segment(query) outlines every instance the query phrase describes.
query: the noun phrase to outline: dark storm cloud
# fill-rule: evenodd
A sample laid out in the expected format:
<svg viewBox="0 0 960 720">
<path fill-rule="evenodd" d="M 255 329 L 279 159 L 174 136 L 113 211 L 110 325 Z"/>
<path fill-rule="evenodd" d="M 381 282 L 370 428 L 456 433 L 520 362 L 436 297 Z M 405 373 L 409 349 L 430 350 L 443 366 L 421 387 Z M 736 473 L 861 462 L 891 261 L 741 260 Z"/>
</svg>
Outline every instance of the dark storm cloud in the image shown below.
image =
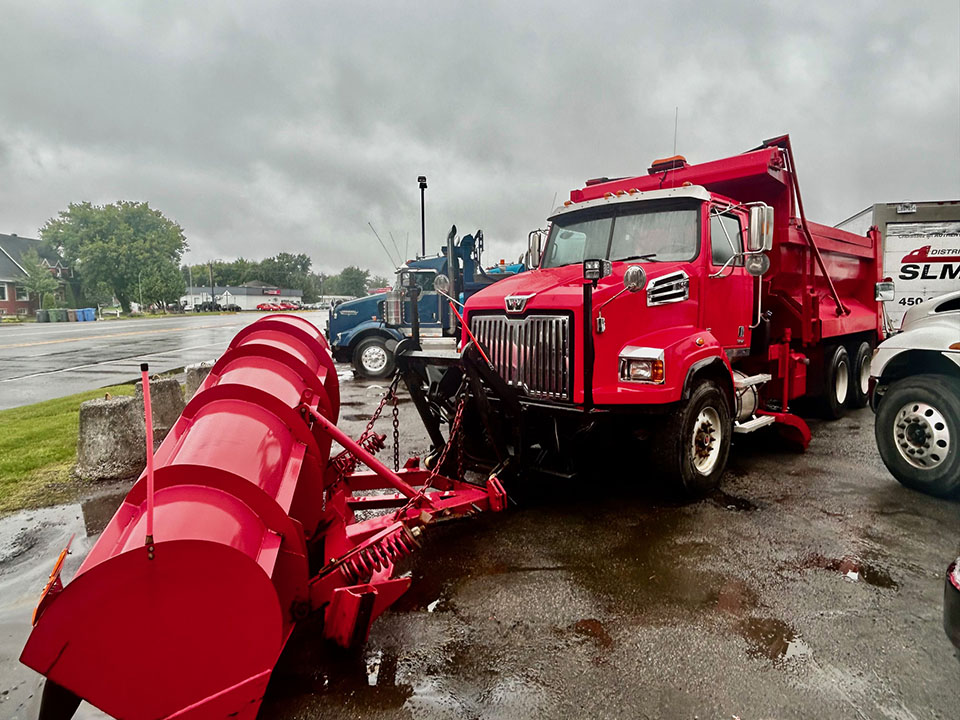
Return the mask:
<svg viewBox="0 0 960 720">
<path fill-rule="evenodd" d="M 332 271 L 353 262 L 385 273 L 391 268 L 366 223 L 414 248 L 419 242 L 418 173 L 428 174 L 428 244 L 435 249 L 452 222 L 463 232 L 483 227 L 492 256 L 518 256 L 528 230 L 542 224 L 553 203 L 590 176 L 641 173 L 653 157 L 672 153 L 674 108 L 680 106 L 679 150 L 694 162 L 741 151 L 784 131 L 793 135 L 808 213 L 817 220 L 833 223 L 876 201 L 960 198 L 960 11 L 954 1 L 907 7 L 901 3 L 640 3 L 159 3 L 4 3 L 0 42 L 0 168 L 6 181 L 0 200 L 0 230 L 29 234 L 72 200 L 145 199 L 185 226 L 195 260 L 308 251 L 319 268 Z"/>
</svg>

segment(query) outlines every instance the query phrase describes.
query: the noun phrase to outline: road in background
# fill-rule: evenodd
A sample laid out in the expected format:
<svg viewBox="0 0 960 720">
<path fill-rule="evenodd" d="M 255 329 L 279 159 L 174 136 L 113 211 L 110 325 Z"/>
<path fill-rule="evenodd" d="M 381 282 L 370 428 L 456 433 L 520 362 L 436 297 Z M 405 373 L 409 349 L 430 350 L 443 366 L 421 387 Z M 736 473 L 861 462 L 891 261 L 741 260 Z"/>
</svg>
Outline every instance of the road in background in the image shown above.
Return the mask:
<svg viewBox="0 0 960 720">
<path fill-rule="evenodd" d="M 247 312 L 227 315 L 175 315 L 168 318 L 80 323 L 7 325 L 0 328 L 0 409 L 16 407 L 128 381 L 139 378 L 139 363 L 148 362 L 152 371 L 163 372 L 219 357 L 239 329 L 270 313 Z M 328 313 L 322 311 L 300 313 L 320 328 L 324 326 Z"/>
</svg>

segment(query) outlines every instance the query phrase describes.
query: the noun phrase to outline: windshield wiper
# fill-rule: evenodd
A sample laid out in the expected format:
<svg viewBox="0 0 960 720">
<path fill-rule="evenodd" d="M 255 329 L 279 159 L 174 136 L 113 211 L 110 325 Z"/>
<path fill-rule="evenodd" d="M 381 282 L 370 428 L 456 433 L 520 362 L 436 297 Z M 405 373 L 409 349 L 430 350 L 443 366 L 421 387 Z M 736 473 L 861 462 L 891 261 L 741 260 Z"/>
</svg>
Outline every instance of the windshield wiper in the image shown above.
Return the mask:
<svg viewBox="0 0 960 720">
<path fill-rule="evenodd" d="M 630 256 L 623 258 L 616 259 L 615 261 L 645 260 L 650 260 L 654 259 L 658 253 L 654 252 L 645 254 Z"/>
</svg>

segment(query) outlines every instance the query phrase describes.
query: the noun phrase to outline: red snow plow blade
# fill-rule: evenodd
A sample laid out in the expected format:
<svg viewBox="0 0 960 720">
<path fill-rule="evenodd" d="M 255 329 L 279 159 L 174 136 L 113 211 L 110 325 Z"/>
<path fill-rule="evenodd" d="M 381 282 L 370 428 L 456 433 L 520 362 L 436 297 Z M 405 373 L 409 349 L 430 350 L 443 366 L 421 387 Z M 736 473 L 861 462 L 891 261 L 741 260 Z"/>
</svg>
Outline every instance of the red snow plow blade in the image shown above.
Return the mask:
<svg viewBox="0 0 960 720">
<path fill-rule="evenodd" d="M 238 333 L 155 454 L 153 542 L 147 544 L 148 483 L 146 473 L 138 480 L 68 585 L 60 583 L 61 557 L 40 600 L 20 661 L 47 677 L 40 719 L 70 718 L 82 698 L 117 718 L 255 718 L 271 673 L 297 621 L 314 611 L 324 610 L 324 635 L 344 646 L 365 642 L 372 621 L 407 589 L 410 579 L 394 577 L 394 562 L 417 548 L 421 527 L 437 519 L 502 508 L 505 495 L 495 479 L 483 488 L 418 469 L 415 462 L 395 473 L 372 457 L 383 445 L 382 435 L 355 442 L 336 428 L 340 399 L 336 373 L 323 335 L 303 318 L 279 315 L 259 320 Z M 387 510 L 358 522 L 355 510 Z M 394 492 L 359 498 L 355 492 L 384 489 Z M 332 439 L 347 449 L 330 461 Z M 358 461 L 372 471 L 354 473 Z"/>
</svg>

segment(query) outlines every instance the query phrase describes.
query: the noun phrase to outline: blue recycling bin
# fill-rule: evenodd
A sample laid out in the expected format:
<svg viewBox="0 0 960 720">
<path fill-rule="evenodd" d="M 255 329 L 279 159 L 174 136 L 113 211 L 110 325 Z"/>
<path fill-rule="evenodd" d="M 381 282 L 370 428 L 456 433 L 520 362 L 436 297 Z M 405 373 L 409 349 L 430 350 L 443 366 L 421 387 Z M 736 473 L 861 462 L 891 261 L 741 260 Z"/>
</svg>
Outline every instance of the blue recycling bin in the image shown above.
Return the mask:
<svg viewBox="0 0 960 720">
<path fill-rule="evenodd" d="M 85 321 L 96 321 L 96 312 L 94 308 L 84 308 L 84 316 Z"/>
</svg>

